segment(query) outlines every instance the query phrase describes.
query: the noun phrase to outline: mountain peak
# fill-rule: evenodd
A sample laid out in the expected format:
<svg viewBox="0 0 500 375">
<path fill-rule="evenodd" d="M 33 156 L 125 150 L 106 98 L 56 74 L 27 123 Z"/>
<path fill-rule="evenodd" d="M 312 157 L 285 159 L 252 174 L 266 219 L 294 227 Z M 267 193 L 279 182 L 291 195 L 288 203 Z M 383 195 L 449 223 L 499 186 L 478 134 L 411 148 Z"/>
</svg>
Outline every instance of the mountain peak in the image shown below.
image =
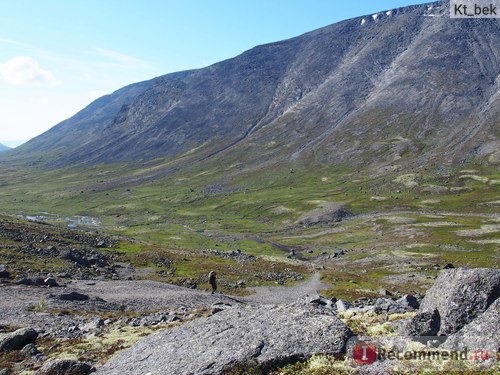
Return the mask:
<svg viewBox="0 0 500 375">
<path fill-rule="evenodd" d="M 235 57 L 202 69 L 170 74 L 128 86 L 94 102 L 74 116 L 17 149 L 11 155 L 27 160 L 37 160 L 55 166 L 176 158 L 189 154 L 199 162 L 220 153 L 252 165 L 266 160 L 285 161 L 292 159 L 313 157 L 323 162 L 356 165 L 386 165 L 406 163 L 417 167 L 444 160 L 452 164 L 489 154 L 494 147 L 493 125 L 498 117 L 498 55 L 499 19 L 459 20 L 449 19 L 444 1 L 383 11 L 334 24 L 284 41 L 258 46 Z"/>
</svg>

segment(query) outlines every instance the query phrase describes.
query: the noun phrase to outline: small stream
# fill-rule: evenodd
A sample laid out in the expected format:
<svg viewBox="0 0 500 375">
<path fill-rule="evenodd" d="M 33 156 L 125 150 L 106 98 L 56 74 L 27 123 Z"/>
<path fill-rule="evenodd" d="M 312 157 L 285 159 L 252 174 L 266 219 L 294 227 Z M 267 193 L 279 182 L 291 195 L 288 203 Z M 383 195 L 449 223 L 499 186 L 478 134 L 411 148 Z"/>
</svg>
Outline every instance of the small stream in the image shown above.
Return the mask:
<svg viewBox="0 0 500 375">
<path fill-rule="evenodd" d="M 76 216 L 65 216 L 63 217 L 55 214 L 51 214 L 46 212 L 41 212 L 43 213 L 24 215 L 22 214 L 18 216 L 30 221 L 46 223 L 59 224 L 63 223 L 69 228 L 73 229 L 78 228 L 97 228 L 102 226 L 100 219 L 95 217 L 75 215 Z"/>
</svg>

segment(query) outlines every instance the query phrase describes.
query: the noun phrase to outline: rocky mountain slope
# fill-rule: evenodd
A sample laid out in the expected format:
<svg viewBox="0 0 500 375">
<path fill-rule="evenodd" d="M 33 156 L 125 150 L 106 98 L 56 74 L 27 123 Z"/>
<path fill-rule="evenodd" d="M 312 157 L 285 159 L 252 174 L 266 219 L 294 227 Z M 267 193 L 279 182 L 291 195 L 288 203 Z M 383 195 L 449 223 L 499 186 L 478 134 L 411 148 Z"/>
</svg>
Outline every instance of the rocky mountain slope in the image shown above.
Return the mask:
<svg viewBox="0 0 500 375">
<path fill-rule="evenodd" d="M 144 160 L 162 157 L 176 158 L 186 153 L 195 154 L 195 161 L 201 161 L 220 153 L 253 166 L 269 160 L 277 162 L 311 157 L 326 163 L 345 163 L 349 165 L 405 163 L 422 166 L 437 160 L 453 163 L 492 154 L 498 149 L 499 89 L 500 23 L 498 19 L 450 19 L 445 1 L 425 5 L 412 6 L 340 22 L 291 39 L 256 47 L 236 57 L 202 69 L 170 74 L 123 88 L 94 102 L 74 116 L 10 153 L 12 159 L 58 166 Z"/>
<path fill-rule="evenodd" d="M 0 152 L 6 151 L 10 149 L 9 147 L 4 145 L 0 143 Z"/>
</svg>

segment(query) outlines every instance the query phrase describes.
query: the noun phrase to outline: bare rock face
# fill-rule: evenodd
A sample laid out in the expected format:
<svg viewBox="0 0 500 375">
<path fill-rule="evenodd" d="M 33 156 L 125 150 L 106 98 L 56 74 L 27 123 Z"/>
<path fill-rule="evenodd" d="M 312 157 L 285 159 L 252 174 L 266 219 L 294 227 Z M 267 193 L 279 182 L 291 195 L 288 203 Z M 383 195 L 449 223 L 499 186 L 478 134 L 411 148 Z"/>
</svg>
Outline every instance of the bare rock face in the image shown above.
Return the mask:
<svg viewBox="0 0 500 375">
<path fill-rule="evenodd" d="M 193 149 L 198 159 L 222 153 L 239 156 L 247 163 L 258 165 L 264 162 L 317 155 L 320 161 L 358 166 L 407 160 L 417 166 L 425 166 L 430 159 L 462 161 L 493 153 L 496 145 L 494 128 L 499 115 L 498 96 L 498 40 L 500 33 L 497 19 L 450 20 L 446 0 L 432 5 L 423 4 L 343 21 L 287 40 L 255 47 L 234 58 L 200 69 L 174 73 L 131 85 L 98 99 L 71 118 L 62 122 L 43 134 L 11 151 L 1 153 L 1 158 L 36 161 L 43 155 L 49 164 L 57 166 L 151 160 L 161 157 L 177 157 Z M 320 221 L 337 221 L 344 213 L 319 216 Z M 283 140 L 272 150 L 261 146 L 278 139 Z"/>
<path fill-rule="evenodd" d="M 500 326 L 500 299 L 497 299 L 486 311 L 456 333 L 448 337 L 447 341 L 443 345 L 443 347 L 458 350 L 462 350 L 467 349 L 471 351 L 481 350 L 496 353 L 498 353 L 500 345 L 500 334 L 498 330 Z"/>
<path fill-rule="evenodd" d="M 433 286 L 427 292 L 420 306 L 420 311 L 432 311 L 436 309 L 439 313 L 440 317 L 440 322 L 439 335 L 449 335 L 455 333 L 482 313 L 500 296 L 500 270 L 496 269 L 474 269 L 459 268 L 455 269 L 444 270 L 440 273 Z"/>
<path fill-rule="evenodd" d="M 119 354 L 98 370 L 98 374 L 115 374 L 126 375 L 151 373 L 172 374 L 214 374 L 250 364 L 260 366 L 265 369 L 297 360 L 307 358 L 316 353 L 340 354 L 344 352 L 346 343 L 352 333 L 346 325 L 328 308 L 301 304 L 258 307 L 236 308 L 225 310 L 206 318 L 201 318 L 178 327 L 162 331 L 145 338 L 129 349 Z"/>
</svg>

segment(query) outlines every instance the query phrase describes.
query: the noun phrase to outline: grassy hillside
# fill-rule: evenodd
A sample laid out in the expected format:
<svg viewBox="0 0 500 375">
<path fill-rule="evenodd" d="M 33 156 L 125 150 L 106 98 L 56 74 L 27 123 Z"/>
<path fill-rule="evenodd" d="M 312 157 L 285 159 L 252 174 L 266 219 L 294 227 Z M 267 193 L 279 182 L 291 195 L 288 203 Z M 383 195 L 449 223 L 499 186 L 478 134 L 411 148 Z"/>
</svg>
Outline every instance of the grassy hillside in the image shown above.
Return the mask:
<svg viewBox="0 0 500 375">
<path fill-rule="evenodd" d="M 74 226 L 120 236 L 121 240 L 114 250 L 126 255 L 126 260 L 142 267 L 151 267 L 157 257 L 176 261 L 175 273 L 163 269 L 163 280 L 183 284 L 189 279 L 202 281 L 207 269 L 217 268 L 227 279 L 227 284 L 256 285 L 274 280 L 255 276 L 258 268 L 290 270 L 301 275 L 320 269 L 329 289 L 326 294 L 349 297 L 376 293 L 381 288 L 413 292 L 425 289 L 439 269 L 448 263 L 458 266 L 491 266 L 498 263 L 500 220 L 498 216 L 500 173 L 494 168 L 479 163 L 445 171 L 431 170 L 414 173 L 391 171 L 367 171 L 299 162 L 249 170 L 238 163 L 225 168 L 223 159 L 194 164 L 180 170 L 164 168 L 170 163 L 164 160 L 146 165 L 111 165 L 61 169 L 49 171 L 35 168 L 22 168 L 1 164 L 0 169 L 0 204 L 3 213 L 39 219 L 59 227 Z M 255 256 L 258 261 L 236 267 L 237 261 L 226 255 L 230 252 Z M 333 214 L 340 206 L 345 214 L 341 221 Z"/>
</svg>

